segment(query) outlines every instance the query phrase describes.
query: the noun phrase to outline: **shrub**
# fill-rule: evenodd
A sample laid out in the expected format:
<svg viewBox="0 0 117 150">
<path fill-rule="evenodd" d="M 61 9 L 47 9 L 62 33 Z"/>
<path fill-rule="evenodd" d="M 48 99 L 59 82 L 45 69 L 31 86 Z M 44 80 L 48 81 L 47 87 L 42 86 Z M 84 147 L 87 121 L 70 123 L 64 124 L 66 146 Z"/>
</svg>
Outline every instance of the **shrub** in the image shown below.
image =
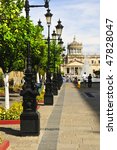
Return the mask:
<svg viewBox="0 0 117 150">
<path fill-rule="evenodd" d="M 22 102 L 14 102 L 13 104 L 7 112 L 6 115 L 7 120 L 16 120 L 20 119 L 20 114 L 21 114 L 23 110 L 22 106 Z"/>
<path fill-rule="evenodd" d="M 0 109 L 0 120 L 4 120 L 6 113 L 6 112 L 5 108 L 1 106 Z"/>
<path fill-rule="evenodd" d="M 13 92 L 18 93 L 21 91 L 22 87 L 22 85 L 17 85 L 13 86 L 9 86 L 9 90 L 12 94 L 12 92 L 15 93 Z"/>
<path fill-rule="evenodd" d="M 0 72 L 0 87 L 3 87 L 4 86 L 3 73 Z"/>
<path fill-rule="evenodd" d="M 44 100 L 44 96 L 45 92 L 43 91 L 42 90 L 41 94 L 36 97 L 37 102 L 38 101 L 40 101 Z"/>
<path fill-rule="evenodd" d="M 4 87 L 0 87 L 0 94 L 4 94 L 4 91 L 5 93 Z"/>
<path fill-rule="evenodd" d="M 22 102 L 14 102 L 11 107 L 7 110 L 6 111 L 4 107 L 0 107 L 0 120 L 19 120 L 20 119 L 20 115 L 22 112 L 23 111 Z"/>
</svg>

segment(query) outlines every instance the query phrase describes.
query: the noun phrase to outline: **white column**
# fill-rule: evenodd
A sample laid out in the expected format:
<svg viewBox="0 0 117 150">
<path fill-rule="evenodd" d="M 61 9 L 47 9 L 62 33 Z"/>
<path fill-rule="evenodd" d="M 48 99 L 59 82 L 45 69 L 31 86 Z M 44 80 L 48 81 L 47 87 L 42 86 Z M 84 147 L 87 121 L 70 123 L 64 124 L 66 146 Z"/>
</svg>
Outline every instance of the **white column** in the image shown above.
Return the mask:
<svg viewBox="0 0 117 150">
<path fill-rule="evenodd" d="M 39 74 L 37 71 L 37 83 L 40 83 Z"/>
<path fill-rule="evenodd" d="M 9 74 L 7 72 L 4 76 L 4 80 L 5 88 L 5 108 L 8 109 L 9 109 L 10 105 L 9 102 Z"/>
<path fill-rule="evenodd" d="M 78 77 L 80 73 L 79 71 L 80 71 L 78 66 Z"/>
</svg>

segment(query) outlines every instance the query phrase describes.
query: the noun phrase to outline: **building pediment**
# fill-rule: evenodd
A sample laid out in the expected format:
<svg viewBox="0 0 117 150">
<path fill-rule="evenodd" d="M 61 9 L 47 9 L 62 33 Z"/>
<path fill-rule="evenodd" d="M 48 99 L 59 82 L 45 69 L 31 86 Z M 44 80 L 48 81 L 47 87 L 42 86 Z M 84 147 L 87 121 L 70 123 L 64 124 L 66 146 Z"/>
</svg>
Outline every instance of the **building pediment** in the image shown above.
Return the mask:
<svg viewBox="0 0 117 150">
<path fill-rule="evenodd" d="M 84 63 L 80 61 L 79 61 L 76 60 L 71 62 L 65 65 L 69 66 L 82 66 Z"/>
</svg>

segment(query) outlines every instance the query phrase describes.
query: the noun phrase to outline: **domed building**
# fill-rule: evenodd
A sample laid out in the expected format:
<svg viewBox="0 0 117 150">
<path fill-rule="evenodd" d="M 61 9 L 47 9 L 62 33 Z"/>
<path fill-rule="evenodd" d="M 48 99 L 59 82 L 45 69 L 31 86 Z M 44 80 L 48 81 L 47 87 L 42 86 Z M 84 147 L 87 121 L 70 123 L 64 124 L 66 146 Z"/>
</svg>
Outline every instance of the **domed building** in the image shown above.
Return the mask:
<svg viewBox="0 0 117 150">
<path fill-rule="evenodd" d="M 82 43 L 78 43 L 75 39 L 75 36 L 72 43 L 68 45 L 67 50 L 68 48 L 68 54 L 69 54 L 72 55 L 70 54 L 74 55 L 78 55 L 82 53 L 82 47 L 83 49 Z"/>
<path fill-rule="evenodd" d="M 67 50 L 67 54 L 64 58 L 64 63 L 61 67 L 61 71 L 63 72 L 65 76 L 67 76 L 72 79 L 75 77 L 80 78 L 81 78 L 83 73 L 86 72 L 88 76 L 90 72 L 91 73 L 93 77 L 94 76 L 94 72 L 100 70 L 100 56 L 98 55 L 86 55 L 88 56 L 83 55 L 82 51 L 83 47 L 83 44 L 79 42 L 76 41 L 75 36 L 73 40 L 69 45 L 68 43 Z"/>
</svg>

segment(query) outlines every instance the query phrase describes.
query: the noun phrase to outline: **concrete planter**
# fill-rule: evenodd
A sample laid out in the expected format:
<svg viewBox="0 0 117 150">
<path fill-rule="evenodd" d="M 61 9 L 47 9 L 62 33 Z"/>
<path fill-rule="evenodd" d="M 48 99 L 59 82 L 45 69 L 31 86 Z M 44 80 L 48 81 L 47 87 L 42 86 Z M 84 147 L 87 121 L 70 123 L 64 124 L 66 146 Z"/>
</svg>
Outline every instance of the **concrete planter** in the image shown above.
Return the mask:
<svg viewBox="0 0 117 150">
<path fill-rule="evenodd" d="M 36 103 L 38 104 L 43 104 L 44 102 L 44 100 L 41 100 Z"/>
<path fill-rule="evenodd" d="M 0 124 L 2 125 L 13 124 L 20 124 L 20 120 L 0 120 Z"/>
</svg>

